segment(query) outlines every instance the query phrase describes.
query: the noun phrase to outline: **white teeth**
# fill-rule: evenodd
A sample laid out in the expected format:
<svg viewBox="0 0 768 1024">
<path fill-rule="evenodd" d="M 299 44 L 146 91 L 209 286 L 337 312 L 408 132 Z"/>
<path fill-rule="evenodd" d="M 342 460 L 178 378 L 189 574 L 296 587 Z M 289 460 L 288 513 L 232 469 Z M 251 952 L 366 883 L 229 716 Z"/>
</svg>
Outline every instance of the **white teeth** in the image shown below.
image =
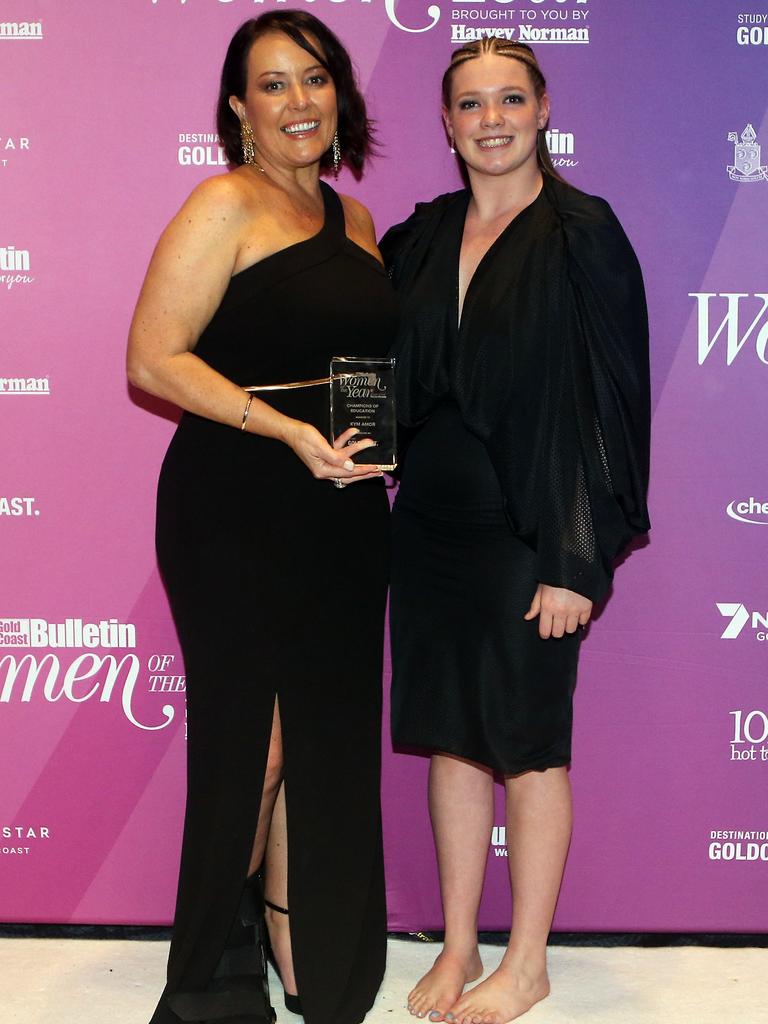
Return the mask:
<svg viewBox="0 0 768 1024">
<path fill-rule="evenodd" d="M 307 121 L 283 127 L 282 130 L 286 133 L 291 134 L 305 132 L 313 129 L 319 126 L 320 121 Z"/>
<path fill-rule="evenodd" d="M 499 137 L 490 139 L 478 140 L 478 145 L 482 148 L 495 148 L 506 144 L 511 141 L 512 137 L 507 136 L 505 137 Z"/>
</svg>

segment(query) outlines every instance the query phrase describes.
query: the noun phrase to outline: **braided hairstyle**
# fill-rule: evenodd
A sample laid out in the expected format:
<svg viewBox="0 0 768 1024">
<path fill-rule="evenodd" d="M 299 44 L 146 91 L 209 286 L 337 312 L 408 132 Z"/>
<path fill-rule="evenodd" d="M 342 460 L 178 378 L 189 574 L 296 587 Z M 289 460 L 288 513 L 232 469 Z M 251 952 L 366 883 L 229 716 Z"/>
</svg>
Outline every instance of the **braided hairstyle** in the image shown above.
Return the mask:
<svg viewBox="0 0 768 1024">
<path fill-rule="evenodd" d="M 458 67 L 470 60 L 489 54 L 507 57 L 518 61 L 526 67 L 537 100 L 541 100 L 546 90 L 546 80 L 531 47 L 523 43 L 506 40 L 491 36 L 471 42 L 453 51 L 450 63 L 443 76 L 442 83 L 442 99 L 445 107 L 450 108 L 453 76 Z M 547 124 L 537 132 L 537 163 L 542 172 L 560 181 L 565 181 L 553 165 L 545 135 Z"/>
</svg>

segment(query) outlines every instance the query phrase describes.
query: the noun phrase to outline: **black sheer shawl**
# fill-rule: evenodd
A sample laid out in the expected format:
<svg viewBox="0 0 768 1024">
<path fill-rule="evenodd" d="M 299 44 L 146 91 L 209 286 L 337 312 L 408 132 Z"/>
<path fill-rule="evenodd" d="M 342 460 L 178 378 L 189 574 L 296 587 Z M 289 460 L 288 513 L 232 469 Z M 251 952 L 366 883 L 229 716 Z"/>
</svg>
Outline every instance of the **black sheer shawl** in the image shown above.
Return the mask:
<svg viewBox="0 0 768 1024">
<path fill-rule="evenodd" d="M 458 327 L 458 260 L 469 193 L 463 190 L 417 206 L 413 216 L 385 234 L 380 247 L 403 304 L 403 316 L 396 344 L 398 417 L 407 428 L 419 425 L 444 396 L 451 394 L 458 404 L 466 425 L 485 443 L 503 490 L 507 516 L 514 533 L 537 553 L 539 582 L 572 590 L 599 601 L 610 587 L 614 559 L 633 537 L 648 530 L 647 491 L 650 417 L 647 314 L 641 270 L 626 234 L 607 203 L 547 176 L 538 198 L 512 221 L 481 261 L 467 291 Z"/>
</svg>

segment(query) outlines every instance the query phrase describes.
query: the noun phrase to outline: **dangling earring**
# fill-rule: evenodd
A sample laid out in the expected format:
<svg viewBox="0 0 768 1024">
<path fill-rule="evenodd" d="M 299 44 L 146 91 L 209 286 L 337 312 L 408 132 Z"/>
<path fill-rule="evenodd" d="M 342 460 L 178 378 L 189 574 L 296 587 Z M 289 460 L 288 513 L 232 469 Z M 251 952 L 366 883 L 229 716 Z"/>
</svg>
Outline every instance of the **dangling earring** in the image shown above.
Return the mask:
<svg viewBox="0 0 768 1024">
<path fill-rule="evenodd" d="M 454 140 L 454 136 L 449 134 L 448 139 L 449 137 L 449 149 L 451 153 L 455 155 L 457 151 L 456 152 Z"/>
<path fill-rule="evenodd" d="M 336 130 L 332 141 L 332 156 L 334 177 L 337 178 L 341 164 L 341 150 L 339 141 L 338 130 Z"/>
<path fill-rule="evenodd" d="M 240 120 L 240 129 L 243 159 L 243 164 L 252 165 L 256 164 L 254 148 L 254 138 L 252 128 L 247 120 L 244 118 Z"/>
</svg>

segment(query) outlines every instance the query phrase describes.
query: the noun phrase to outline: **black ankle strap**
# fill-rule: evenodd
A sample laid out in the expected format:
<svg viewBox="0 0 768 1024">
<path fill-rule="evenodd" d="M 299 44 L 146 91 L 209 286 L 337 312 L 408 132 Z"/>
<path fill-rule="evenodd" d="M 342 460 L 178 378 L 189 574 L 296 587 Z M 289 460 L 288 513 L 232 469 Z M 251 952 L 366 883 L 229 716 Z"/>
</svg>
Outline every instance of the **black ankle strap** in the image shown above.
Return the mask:
<svg viewBox="0 0 768 1024">
<path fill-rule="evenodd" d="M 265 906 L 275 911 L 284 915 L 288 915 L 289 913 L 288 909 L 277 905 L 272 902 L 265 897 L 264 902 Z"/>
</svg>

